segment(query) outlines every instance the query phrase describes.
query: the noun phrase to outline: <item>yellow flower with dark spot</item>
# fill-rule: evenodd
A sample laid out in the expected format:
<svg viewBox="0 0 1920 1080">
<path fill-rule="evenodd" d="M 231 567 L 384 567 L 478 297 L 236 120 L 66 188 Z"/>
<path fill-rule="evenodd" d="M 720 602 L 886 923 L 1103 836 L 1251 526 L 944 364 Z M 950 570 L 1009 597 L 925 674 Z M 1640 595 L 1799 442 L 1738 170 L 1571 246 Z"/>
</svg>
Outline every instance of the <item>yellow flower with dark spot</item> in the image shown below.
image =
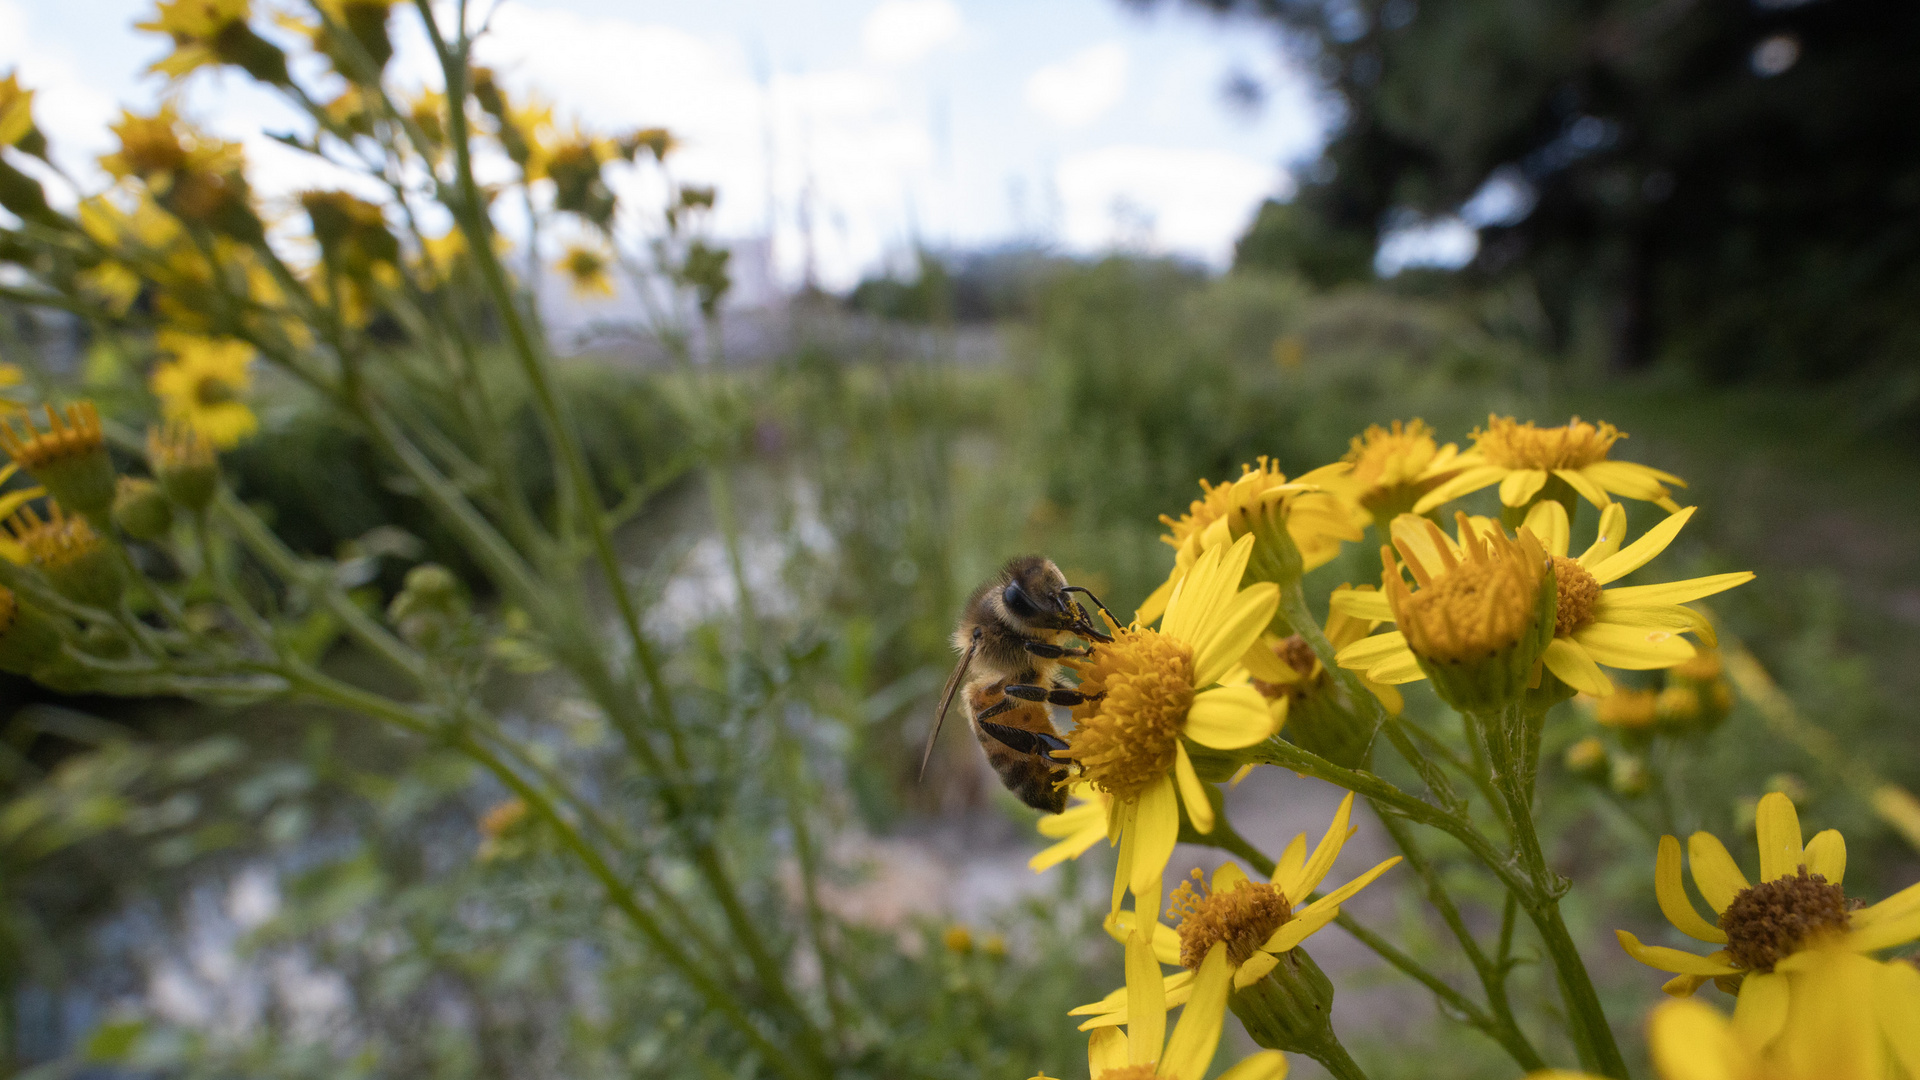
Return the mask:
<svg viewBox="0 0 1920 1080">
<path fill-rule="evenodd" d="M 1627 436 L 1609 423 L 1592 424 L 1573 417 L 1566 425 L 1547 428 L 1490 415 L 1486 427 L 1473 432 L 1474 448 L 1455 459 L 1462 471 L 1418 500 L 1411 512 L 1422 515 L 1452 500 L 1498 483 L 1503 506 L 1524 507 L 1555 478 L 1601 509 L 1611 501 L 1608 492 L 1654 503 L 1671 512 L 1678 510 L 1667 485 L 1686 486 L 1678 477 L 1648 466 L 1608 459 L 1614 443 Z"/>
<path fill-rule="evenodd" d="M 614 286 L 610 274 L 611 261 L 602 249 L 581 244 L 572 244 L 555 266 L 569 279 L 574 295 L 581 298 L 610 297 L 614 294 Z"/>
<path fill-rule="evenodd" d="M 1796 958 L 1812 950 L 1839 950 L 1869 961 L 1873 953 L 1920 940 L 1920 884 L 1870 906 L 1856 907 L 1842 889 L 1847 860 L 1845 841 L 1837 830 L 1825 830 L 1803 845 L 1801 828 L 1792 800 L 1776 791 L 1761 799 L 1757 809 L 1760 881 L 1751 885 L 1722 843 L 1708 832 L 1695 832 L 1686 846 L 1694 883 L 1718 918 L 1711 923 L 1699 915 L 1682 882 L 1682 848 L 1677 838 L 1663 835 L 1657 851 L 1655 889 L 1661 911 L 1680 933 L 1721 948 L 1706 957 L 1670 947 L 1646 945 L 1626 930 L 1615 931 L 1625 951 L 1644 964 L 1677 975 L 1664 986 L 1670 995 L 1685 998 L 1710 979 L 1742 999 L 1741 1010 L 1780 1016 L 1802 1002 L 1790 976 Z M 1886 1025 L 1911 1025 L 1920 1001 L 1920 985 L 1911 993 L 1874 1002 L 1874 1009 Z"/>
<path fill-rule="evenodd" d="M 1351 832 L 1349 825 L 1353 796 L 1349 793 L 1310 856 L 1305 833 L 1298 834 L 1287 847 L 1267 882 L 1252 880 L 1233 862 L 1218 867 L 1209 885 L 1199 870 L 1175 892 L 1169 914 L 1179 917 L 1175 927 L 1154 921 L 1149 940 L 1156 963 L 1184 969 L 1163 979 L 1164 1002 L 1168 1008 L 1185 1002 L 1193 989 L 1196 972 L 1215 947 L 1224 945 L 1233 988 L 1242 989 L 1266 977 L 1279 965 L 1281 957 L 1339 916 L 1341 905 L 1402 860 L 1394 855 L 1311 903 L 1306 902 L 1331 870 Z M 1128 1023 L 1132 1013 L 1125 990 L 1073 1010 L 1069 1015 L 1087 1015 L 1081 1030 Z M 1109 934 L 1125 942 L 1139 924 L 1137 914 L 1122 911 L 1108 919 Z"/>
<path fill-rule="evenodd" d="M 1674 513 L 1630 545 L 1621 546 L 1627 528 L 1624 508 L 1611 502 L 1603 513 L 1596 541 L 1576 559 L 1568 558 L 1568 525 L 1564 509 L 1558 502 L 1541 502 L 1530 511 L 1521 533 L 1544 545 L 1557 582 L 1553 637 L 1542 656 L 1545 666 L 1572 689 L 1601 697 L 1614 691 L 1600 664 L 1629 671 L 1668 668 L 1695 657 L 1695 647 L 1680 634 L 1691 633 L 1710 645 L 1716 639 L 1706 618 L 1684 604 L 1753 580 L 1751 572 L 1727 573 L 1661 584 L 1614 588 L 1606 587 L 1642 567 L 1667 548 L 1693 514 L 1694 507 Z M 1494 522 L 1459 515 L 1459 539 L 1450 538 L 1425 519 L 1407 515 L 1394 522 L 1394 542 L 1413 564 L 1449 565 L 1479 536 L 1490 538 L 1504 534 Z M 1409 635 L 1396 632 L 1368 638 L 1340 652 L 1340 663 L 1382 682 L 1407 682 L 1423 677 L 1406 646 Z M 1346 593 L 1335 597 L 1334 608 L 1359 617 L 1395 619 L 1400 609 L 1377 594 Z"/>
<path fill-rule="evenodd" d="M 258 419 L 241 398 L 250 388 L 254 348 L 242 341 L 206 338 L 174 331 L 161 331 L 157 338 L 158 348 L 174 358 L 157 366 L 150 380 L 152 390 L 161 400 L 163 413 L 167 421 L 184 425 L 205 436 L 217 449 L 230 449 L 258 429 Z"/>
<path fill-rule="evenodd" d="M 1113 642 L 1096 645 L 1090 657 L 1076 665 L 1082 679 L 1079 689 L 1094 699 L 1073 709 L 1078 726 L 1068 737 L 1069 748 L 1056 756 L 1078 762 L 1086 783 L 1110 797 L 1108 835 L 1121 845 L 1112 905 L 1117 908 L 1123 887 L 1157 906 L 1163 872 L 1178 836 L 1181 805 L 1198 831 L 1212 832 L 1213 810 L 1186 748 L 1186 741 L 1221 750 L 1240 749 L 1262 741 L 1273 732 L 1265 700 L 1250 685 L 1220 685 L 1270 621 L 1278 604 L 1278 587 L 1267 581 L 1239 589 L 1255 541 L 1251 534 L 1232 544 L 1208 549 L 1174 590 L 1158 630 L 1135 625 L 1118 631 Z"/>
</svg>

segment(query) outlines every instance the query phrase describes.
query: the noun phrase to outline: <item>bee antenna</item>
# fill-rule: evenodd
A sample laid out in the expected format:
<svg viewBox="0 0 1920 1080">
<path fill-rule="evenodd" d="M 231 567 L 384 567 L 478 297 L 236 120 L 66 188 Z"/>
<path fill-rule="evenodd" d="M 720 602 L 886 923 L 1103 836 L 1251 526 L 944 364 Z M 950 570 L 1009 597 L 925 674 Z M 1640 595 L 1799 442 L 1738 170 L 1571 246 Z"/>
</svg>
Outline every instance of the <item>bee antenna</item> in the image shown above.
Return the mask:
<svg viewBox="0 0 1920 1080">
<path fill-rule="evenodd" d="M 1084 587 L 1068 585 L 1061 591 L 1068 592 L 1077 592 L 1085 595 L 1106 617 L 1113 626 L 1117 628 L 1122 624 L 1116 619 L 1100 599 L 1088 589 Z"/>
</svg>

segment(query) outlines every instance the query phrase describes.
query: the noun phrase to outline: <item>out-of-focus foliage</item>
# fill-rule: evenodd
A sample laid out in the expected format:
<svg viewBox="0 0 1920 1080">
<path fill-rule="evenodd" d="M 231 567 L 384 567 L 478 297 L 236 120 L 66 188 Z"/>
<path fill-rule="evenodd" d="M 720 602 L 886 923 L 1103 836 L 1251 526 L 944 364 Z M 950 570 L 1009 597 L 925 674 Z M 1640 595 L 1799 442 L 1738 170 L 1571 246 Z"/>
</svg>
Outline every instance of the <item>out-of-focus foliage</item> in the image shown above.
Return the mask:
<svg viewBox="0 0 1920 1080">
<path fill-rule="evenodd" d="M 1474 208 L 1486 228 L 1474 271 L 1495 280 L 1518 274 L 1536 287 L 1561 345 L 1583 340 L 1628 367 L 1666 358 L 1720 378 L 1893 378 L 1904 408 L 1920 400 L 1910 372 L 1920 328 L 1912 298 L 1920 288 L 1920 236 L 1910 227 L 1920 198 L 1920 135 L 1897 119 L 1920 92 L 1913 52 L 1920 39 L 1920 17 L 1911 6 L 1868 0 L 1780 3 L 1539 5 L 1489 0 L 1193 0 L 1199 6 L 1274 20 L 1345 109 L 1339 128 L 1290 209 L 1268 207 L 1240 246 L 1243 264 L 1293 266 L 1323 280 L 1407 219 L 1453 213 L 1484 187 L 1499 197 Z"/>
</svg>

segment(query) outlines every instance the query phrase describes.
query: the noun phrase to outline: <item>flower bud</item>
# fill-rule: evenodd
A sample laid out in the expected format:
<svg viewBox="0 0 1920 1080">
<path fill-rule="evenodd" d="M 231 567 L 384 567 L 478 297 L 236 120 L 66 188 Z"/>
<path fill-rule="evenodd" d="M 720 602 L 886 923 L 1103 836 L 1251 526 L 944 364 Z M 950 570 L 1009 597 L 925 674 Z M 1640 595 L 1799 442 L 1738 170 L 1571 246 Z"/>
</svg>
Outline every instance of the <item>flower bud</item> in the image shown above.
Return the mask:
<svg viewBox="0 0 1920 1080">
<path fill-rule="evenodd" d="M 1623 753 L 1613 757 L 1611 764 L 1610 787 L 1620 796 L 1631 798 L 1645 794 L 1650 787 L 1650 778 L 1645 763 L 1636 755 Z"/>
<path fill-rule="evenodd" d="M 197 514 L 209 505 L 218 487 L 219 471 L 215 450 L 211 441 L 189 426 L 171 424 L 164 427 L 149 428 L 147 444 L 149 463 L 163 490 L 174 503 Z"/>
<path fill-rule="evenodd" d="M 1332 982 L 1302 947 L 1296 947 L 1275 955 L 1279 962 L 1266 976 L 1231 994 L 1229 1005 L 1255 1043 L 1265 1048 L 1313 1055 L 1334 1039 L 1330 1016 L 1335 993 Z"/>
<path fill-rule="evenodd" d="M 1563 764 L 1569 773 L 1590 780 L 1601 780 L 1608 777 L 1610 770 L 1609 754 L 1603 742 L 1598 737 L 1588 736 L 1568 747 L 1563 758 Z"/>
<path fill-rule="evenodd" d="M 0 586 L 0 670 L 18 674 L 31 674 L 60 655 L 63 637 L 54 622 L 36 609 L 21 602 L 12 590 Z"/>
<path fill-rule="evenodd" d="M 117 606 L 126 584 L 124 569 L 117 554 L 109 548 L 83 517 L 68 517 L 57 502 L 51 506 L 51 517 L 44 521 L 30 508 L 24 508 L 6 523 L 16 541 L 26 549 L 32 562 L 61 594 L 81 604 L 108 609 Z"/>
<path fill-rule="evenodd" d="M 402 590 L 389 605 L 388 617 L 402 637 L 417 647 L 432 650 L 446 643 L 459 621 L 465 618 L 467 609 L 458 579 L 444 567 L 430 563 L 417 566 L 408 572 Z"/>
<path fill-rule="evenodd" d="M 91 402 L 83 401 L 69 406 L 64 418 L 49 404 L 45 409 L 50 429 L 39 433 L 28 420 L 21 430 L 12 420 L 0 428 L 0 444 L 14 461 L 33 475 L 59 503 L 104 525 L 115 496 L 115 477 L 97 412 Z"/>
<path fill-rule="evenodd" d="M 139 477 L 121 476 L 118 481 L 117 491 L 112 507 L 112 519 L 123 533 L 137 540 L 154 541 L 167 536 L 172 526 L 172 511 L 166 496 L 153 481 Z"/>
</svg>

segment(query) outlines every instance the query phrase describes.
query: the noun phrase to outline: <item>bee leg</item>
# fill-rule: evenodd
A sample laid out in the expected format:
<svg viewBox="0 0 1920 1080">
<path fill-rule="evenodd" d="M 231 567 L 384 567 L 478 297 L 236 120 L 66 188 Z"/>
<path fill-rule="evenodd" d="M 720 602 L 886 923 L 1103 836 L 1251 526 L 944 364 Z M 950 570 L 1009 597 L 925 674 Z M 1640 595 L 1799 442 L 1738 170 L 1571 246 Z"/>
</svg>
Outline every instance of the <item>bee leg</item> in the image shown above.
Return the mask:
<svg viewBox="0 0 1920 1080">
<path fill-rule="evenodd" d="M 1068 750 L 1069 744 L 1058 736 L 987 722 L 980 722 L 982 731 L 1009 747 L 1023 753 L 1039 755 L 1050 763 L 1064 766 L 1072 763 L 1052 757 L 1055 752 Z"/>
<path fill-rule="evenodd" d="M 1000 700 L 977 713 L 975 717 L 975 721 L 983 721 L 1011 710 L 1017 707 L 1018 702 L 1011 697 L 1003 696 Z"/>
<path fill-rule="evenodd" d="M 1004 687 L 1004 693 L 1009 698 L 1018 698 L 1026 701 L 1047 703 L 1060 706 L 1074 706 L 1098 700 L 1102 695 L 1088 695 L 1075 690 L 1060 688 L 1051 688 L 1022 684 L 1011 684 Z"/>
<path fill-rule="evenodd" d="M 1030 654 L 1048 659 L 1083 658 L 1092 655 L 1092 648 L 1086 648 L 1061 646 L 1030 639 L 1023 641 L 1023 646 Z"/>
</svg>

